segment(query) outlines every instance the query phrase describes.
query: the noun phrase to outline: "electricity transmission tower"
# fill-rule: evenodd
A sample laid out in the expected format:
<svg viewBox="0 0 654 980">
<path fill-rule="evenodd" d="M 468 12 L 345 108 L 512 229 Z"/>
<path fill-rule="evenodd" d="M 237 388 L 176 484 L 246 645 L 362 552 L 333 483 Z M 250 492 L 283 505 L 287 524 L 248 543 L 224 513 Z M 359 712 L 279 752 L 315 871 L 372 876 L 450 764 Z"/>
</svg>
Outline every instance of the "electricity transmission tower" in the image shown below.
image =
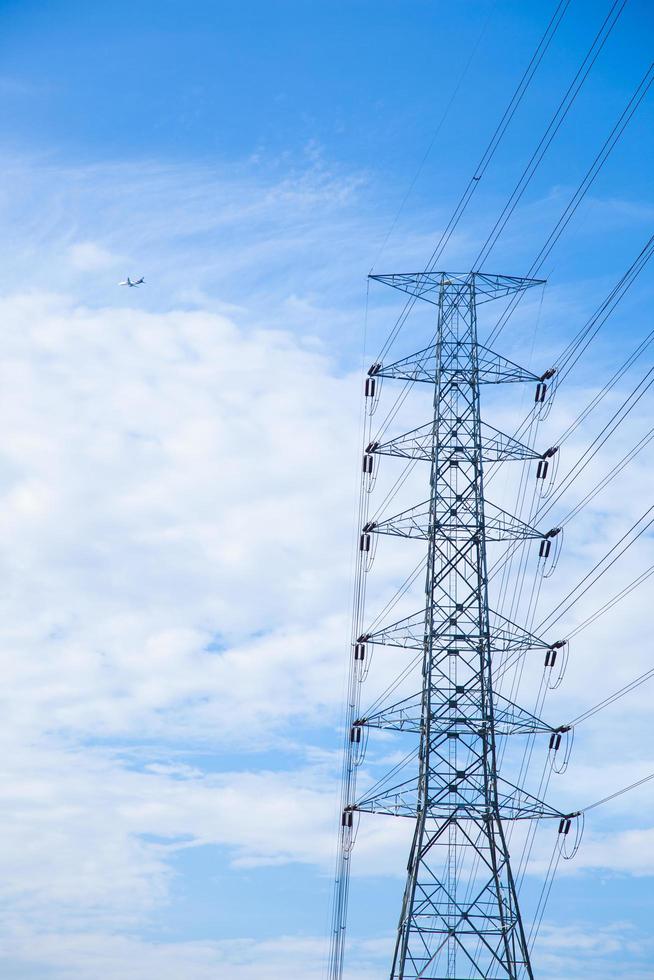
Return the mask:
<svg viewBox="0 0 654 980">
<path fill-rule="evenodd" d="M 555 448 L 541 453 L 481 421 L 480 386 L 509 382 L 535 382 L 537 403 L 543 401 L 550 372 L 538 377 L 477 342 L 477 306 L 536 286 L 537 280 L 475 273 L 463 274 L 427 273 L 371 277 L 437 306 L 435 340 L 422 351 L 389 364 L 373 363 L 366 380 L 366 398 L 375 399 L 381 378 L 424 383 L 433 387 L 433 416 L 427 423 L 386 441 L 370 441 L 363 456 L 362 514 L 344 771 L 340 843 L 329 980 L 339 980 L 343 971 L 350 856 L 360 812 L 411 818 L 415 822 L 390 980 L 515 980 L 534 977 L 507 844 L 506 828 L 511 822 L 558 817 L 560 833 L 567 834 L 572 815 L 562 814 L 501 775 L 499 741 L 521 734 L 547 733 L 560 742 L 561 732 L 494 690 L 497 672 L 528 650 L 541 649 L 551 668 L 564 641 L 546 642 L 489 608 L 487 542 L 541 540 L 541 554 L 547 553 L 557 529 L 542 533 L 488 501 L 484 489 L 484 464 L 508 460 L 536 460 L 537 479 L 544 479 Z M 381 534 L 426 542 L 425 605 L 412 615 L 364 628 L 365 566 Z M 367 493 L 382 455 L 429 464 L 428 499 L 397 514 L 369 520 Z M 365 792 L 357 794 L 357 766 L 371 728 L 414 733 L 419 746 L 415 771 L 390 775 Z M 395 701 L 392 693 L 362 712 L 360 690 L 375 644 L 412 651 L 421 668 L 415 690 Z"/>
</svg>

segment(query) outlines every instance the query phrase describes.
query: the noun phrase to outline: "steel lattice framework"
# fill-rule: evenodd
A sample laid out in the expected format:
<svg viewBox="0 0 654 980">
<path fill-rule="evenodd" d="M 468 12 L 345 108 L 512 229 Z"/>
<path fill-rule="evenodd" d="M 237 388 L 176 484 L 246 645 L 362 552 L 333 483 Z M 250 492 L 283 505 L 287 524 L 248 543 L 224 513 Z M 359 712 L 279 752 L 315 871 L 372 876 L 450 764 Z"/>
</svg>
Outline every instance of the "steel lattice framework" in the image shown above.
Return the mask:
<svg viewBox="0 0 654 980">
<path fill-rule="evenodd" d="M 392 456 L 429 463 L 429 497 L 401 513 L 361 525 L 360 551 L 364 562 L 378 534 L 426 541 L 425 605 L 411 615 L 360 633 L 363 612 L 355 606 L 355 627 L 345 759 L 341 837 L 330 967 L 330 980 L 342 977 L 350 853 L 359 812 L 381 813 L 414 819 L 415 827 L 390 977 L 396 980 L 467 980 L 533 977 L 505 833 L 506 822 L 546 817 L 568 818 L 499 774 L 497 737 L 559 731 L 492 690 L 495 659 L 541 648 L 552 661 L 561 641 L 547 643 L 489 608 L 486 544 L 492 540 L 548 539 L 557 529 L 544 534 L 484 499 L 484 464 L 489 461 L 536 459 L 541 464 L 554 450 L 540 454 L 480 420 L 480 386 L 487 384 L 528 381 L 542 386 L 547 375 L 539 377 L 477 343 L 477 305 L 537 285 L 538 280 L 472 273 L 461 275 L 434 272 L 371 277 L 436 305 L 438 314 L 435 342 L 418 353 L 387 365 L 373 364 L 365 388 L 369 397 L 381 378 L 421 382 L 434 386 L 433 417 L 427 424 L 387 441 L 367 444 L 363 464 L 364 481 L 371 479 L 376 457 Z M 372 728 L 412 732 L 419 737 L 418 775 L 381 781 L 376 790 L 356 795 L 357 750 Z M 421 688 L 405 698 L 376 704 L 371 712 L 361 712 L 358 693 L 367 658 L 374 644 L 411 649 L 422 659 Z"/>
</svg>

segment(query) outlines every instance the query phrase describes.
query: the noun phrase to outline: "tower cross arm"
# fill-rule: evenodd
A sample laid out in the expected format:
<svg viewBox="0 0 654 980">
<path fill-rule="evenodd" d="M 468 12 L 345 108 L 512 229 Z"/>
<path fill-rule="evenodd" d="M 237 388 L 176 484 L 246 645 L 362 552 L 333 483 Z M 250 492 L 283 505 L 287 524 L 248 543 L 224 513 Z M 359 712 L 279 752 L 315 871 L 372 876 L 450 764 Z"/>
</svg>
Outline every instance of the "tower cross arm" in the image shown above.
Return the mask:
<svg viewBox="0 0 654 980">
<path fill-rule="evenodd" d="M 442 779 L 432 781 L 427 799 L 421 792 L 419 776 L 368 793 L 353 804 L 350 809 L 363 812 L 415 818 L 421 809 L 425 808 L 430 819 L 435 821 L 477 819 L 491 816 L 509 821 L 533 819 L 566 819 L 572 815 L 553 806 L 502 778 L 497 778 L 497 798 L 491 806 L 484 792 L 483 778 L 458 773 L 452 781 Z"/>
<path fill-rule="evenodd" d="M 379 274 L 371 274 L 369 278 L 436 305 L 444 298 L 445 302 L 456 302 L 473 286 L 477 304 L 508 296 L 535 286 L 544 285 L 546 280 L 478 272 L 454 273 L 427 270 L 422 272 Z"/>
<path fill-rule="evenodd" d="M 481 345 L 477 345 L 477 365 L 475 373 L 475 382 L 479 384 L 491 384 L 525 382 L 539 383 L 553 375 L 555 369 L 550 369 L 543 374 L 539 375 L 517 364 L 503 355 Z M 419 351 L 387 365 L 379 362 L 372 364 L 368 372 L 369 376 L 399 380 L 406 380 L 435 384 L 437 365 L 437 357 L 435 345 L 431 345 Z M 462 355 L 467 353 L 461 344 L 455 344 L 444 341 L 441 346 L 446 356 L 438 356 L 438 369 L 442 376 L 454 382 L 464 381 L 470 384 L 472 380 L 470 374 L 472 369 L 469 363 L 462 363 Z"/>
<path fill-rule="evenodd" d="M 431 705 L 432 719 L 447 738 L 461 732 L 481 734 L 484 730 L 486 723 L 481 691 L 475 688 L 448 688 L 444 686 L 441 700 Z M 422 707 L 423 691 L 417 691 L 407 697 L 395 702 L 391 702 L 362 713 L 354 722 L 355 727 L 364 727 L 393 731 L 404 731 L 419 734 L 423 731 Z M 543 720 L 501 695 L 494 694 L 494 723 L 496 733 L 504 735 L 556 734 L 570 729 L 565 726 L 555 726 Z"/>
</svg>

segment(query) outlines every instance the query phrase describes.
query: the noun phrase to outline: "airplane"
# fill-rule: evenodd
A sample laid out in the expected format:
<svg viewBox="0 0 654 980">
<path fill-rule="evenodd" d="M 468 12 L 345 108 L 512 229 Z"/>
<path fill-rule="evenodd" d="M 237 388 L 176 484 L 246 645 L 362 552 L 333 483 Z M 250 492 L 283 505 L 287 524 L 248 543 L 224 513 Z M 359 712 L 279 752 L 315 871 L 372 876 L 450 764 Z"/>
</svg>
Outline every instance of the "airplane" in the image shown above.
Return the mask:
<svg viewBox="0 0 654 980">
<path fill-rule="evenodd" d="M 138 280 L 132 281 L 129 275 L 126 280 L 119 283 L 119 285 L 125 285 L 129 287 L 135 287 L 145 283 L 144 277 L 140 277 Z"/>
</svg>

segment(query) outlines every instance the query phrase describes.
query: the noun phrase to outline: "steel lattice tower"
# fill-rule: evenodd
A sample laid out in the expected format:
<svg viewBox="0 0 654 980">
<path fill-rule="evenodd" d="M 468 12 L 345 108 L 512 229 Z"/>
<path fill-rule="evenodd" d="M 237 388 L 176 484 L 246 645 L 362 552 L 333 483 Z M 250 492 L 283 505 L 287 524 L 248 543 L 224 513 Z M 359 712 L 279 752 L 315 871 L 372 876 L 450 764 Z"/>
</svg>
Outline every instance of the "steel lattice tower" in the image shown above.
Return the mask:
<svg viewBox="0 0 654 980">
<path fill-rule="evenodd" d="M 330 978 L 342 976 L 349 861 L 356 812 L 384 813 L 416 820 L 390 980 L 469 980 L 533 978 L 505 834 L 506 822 L 547 816 L 563 818 L 559 830 L 570 829 L 567 817 L 501 777 L 498 768 L 498 736 L 560 732 L 494 691 L 494 666 L 529 649 L 543 649 L 552 664 L 562 642 L 547 643 L 491 610 L 488 597 L 487 540 L 550 539 L 557 529 L 542 534 L 484 499 L 484 463 L 491 461 L 535 459 L 541 477 L 554 450 L 541 454 L 481 421 L 480 386 L 487 384 L 528 381 L 538 384 L 536 400 L 544 398 L 546 375 L 539 377 L 477 343 L 477 304 L 527 289 L 539 281 L 494 275 L 423 273 L 371 277 L 438 306 L 435 342 L 418 353 L 388 365 L 371 366 L 365 394 L 373 395 L 375 378 L 423 382 L 434 386 L 433 417 L 427 424 L 388 441 L 369 443 L 364 456 L 363 475 L 372 473 L 372 459 L 385 455 L 427 462 L 430 471 L 428 500 L 396 515 L 362 525 L 360 550 L 364 558 L 376 534 L 423 539 L 427 547 L 424 607 L 411 616 L 354 636 L 339 859 Z M 418 774 L 361 797 L 356 794 L 356 753 L 367 728 L 414 732 L 420 739 Z M 361 713 L 357 683 L 371 647 L 374 643 L 422 652 L 421 689 L 397 702 L 377 705 L 371 713 Z"/>
</svg>

